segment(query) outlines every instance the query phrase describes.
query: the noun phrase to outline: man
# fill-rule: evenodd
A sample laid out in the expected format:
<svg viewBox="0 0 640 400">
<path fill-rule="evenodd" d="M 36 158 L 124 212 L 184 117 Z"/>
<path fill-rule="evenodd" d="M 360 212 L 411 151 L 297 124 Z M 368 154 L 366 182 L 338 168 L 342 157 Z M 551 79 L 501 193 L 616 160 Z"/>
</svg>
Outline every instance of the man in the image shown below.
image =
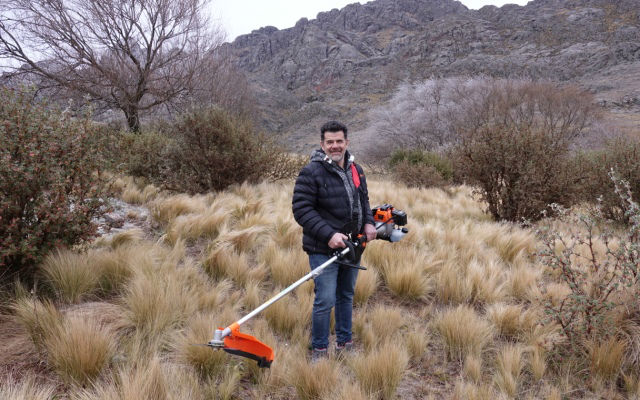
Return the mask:
<svg viewBox="0 0 640 400">
<path fill-rule="evenodd" d="M 362 168 L 353 163 L 353 157 L 348 153 L 347 127 L 336 121 L 329 121 L 321 127 L 321 147 L 312 154 L 310 163 L 302 169 L 295 183 L 292 204 L 294 217 L 303 229 L 303 250 L 308 253 L 311 270 L 327 261 L 335 250 L 346 247 L 344 241 L 350 235 L 365 234 L 368 241 L 375 239 L 376 231 L 369 201 L 366 180 Z M 352 312 L 353 298 L 358 269 L 333 262 L 314 280 L 315 288 L 315 297 L 312 314 L 312 361 L 328 355 L 330 319 L 331 308 L 335 307 L 336 353 L 352 349 Z"/>
</svg>

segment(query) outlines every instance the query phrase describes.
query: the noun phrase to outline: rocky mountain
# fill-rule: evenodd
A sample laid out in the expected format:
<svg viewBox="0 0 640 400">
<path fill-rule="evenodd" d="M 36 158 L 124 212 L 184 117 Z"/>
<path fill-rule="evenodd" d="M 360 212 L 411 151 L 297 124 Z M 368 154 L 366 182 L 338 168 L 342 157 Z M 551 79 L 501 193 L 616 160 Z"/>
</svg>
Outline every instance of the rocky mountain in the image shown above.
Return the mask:
<svg viewBox="0 0 640 400">
<path fill-rule="evenodd" d="M 367 110 L 385 103 L 399 83 L 439 77 L 481 74 L 496 77 L 525 77 L 575 83 L 593 91 L 601 105 L 626 124 L 633 126 L 640 123 L 640 3 L 636 0 L 534 0 L 525 5 L 486 6 L 479 10 L 470 10 L 455 0 L 376 0 L 363 4 L 354 3 L 342 8 L 320 13 L 315 20 L 300 19 L 292 28 L 279 30 L 274 27 L 265 27 L 225 44 L 222 48 L 246 74 L 257 95 L 262 125 L 266 130 L 284 136 L 293 150 L 308 150 L 317 143 L 317 131 L 322 122 L 329 118 L 341 119 L 353 129 L 352 142 L 357 146 L 357 133 L 367 127 Z"/>
</svg>

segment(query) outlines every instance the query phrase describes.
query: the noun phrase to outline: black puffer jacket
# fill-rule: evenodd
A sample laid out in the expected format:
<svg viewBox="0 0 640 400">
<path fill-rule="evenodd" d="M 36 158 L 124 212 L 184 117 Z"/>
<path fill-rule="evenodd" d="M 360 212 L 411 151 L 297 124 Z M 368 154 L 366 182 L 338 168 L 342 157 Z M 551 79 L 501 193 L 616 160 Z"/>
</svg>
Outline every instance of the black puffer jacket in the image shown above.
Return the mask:
<svg viewBox="0 0 640 400">
<path fill-rule="evenodd" d="M 294 218 L 303 227 L 303 250 L 309 253 L 330 253 L 328 242 L 335 233 L 340 232 L 347 234 L 356 231 L 362 234 L 365 223 L 374 224 L 373 217 L 369 203 L 366 179 L 361 166 L 355 165 L 360 177 L 360 185 L 357 192 L 353 183 L 351 165 L 353 158 L 347 151 L 345 155 L 346 165 L 344 171 L 338 166 L 321 150 L 316 150 L 312 155 L 310 163 L 302 169 L 295 183 L 292 204 Z"/>
</svg>

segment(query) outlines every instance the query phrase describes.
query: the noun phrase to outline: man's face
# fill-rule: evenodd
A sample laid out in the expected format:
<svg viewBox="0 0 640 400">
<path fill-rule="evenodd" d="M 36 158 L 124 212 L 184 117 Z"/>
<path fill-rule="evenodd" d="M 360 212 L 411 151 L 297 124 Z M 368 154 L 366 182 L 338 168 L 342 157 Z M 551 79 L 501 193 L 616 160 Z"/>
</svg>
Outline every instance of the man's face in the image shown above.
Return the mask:
<svg viewBox="0 0 640 400">
<path fill-rule="evenodd" d="M 332 132 L 326 131 L 324 134 L 324 139 L 321 144 L 323 150 L 333 161 L 337 163 L 341 166 L 343 166 L 344 156 L 349 142 L 344 136 L 344 132 L 341 130 L 336 132 Z"/>
</svg>

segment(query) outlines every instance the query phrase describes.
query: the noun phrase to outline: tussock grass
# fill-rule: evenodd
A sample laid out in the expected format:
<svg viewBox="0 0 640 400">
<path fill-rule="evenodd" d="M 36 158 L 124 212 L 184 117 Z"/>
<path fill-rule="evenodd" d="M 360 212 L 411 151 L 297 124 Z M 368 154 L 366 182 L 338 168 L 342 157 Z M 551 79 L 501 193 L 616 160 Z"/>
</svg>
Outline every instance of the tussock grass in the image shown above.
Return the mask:
<svg viewBox="0 0 640 400">
<path fill-rule="evenodd" d="M 418 262 L 404 257 L 397 265 L 395 269 L 388 270 L 385 275 L 387 284 L 390 290 L 397 296 L 403 299 L 410 300 L 418 300 L 427 296 L 430 288 L 429 281 L 424 275 L 422 265 Z"/>
<path fill-rule="evenodd" d="M 59 299 L 66 302 L 75 303 L 94 292 L 98 285 L 99 277 L 89 263 L 89 257 L 85 254 L 75 253 L 69 250 L 59 250 L 48 255 L 43 262 L 41 269 L 42 274 L 46 282 L 54 291 Z"/>
<path fill-rule="evenodd" d="M 464 376 L 475 384 L 479 384 L 482 378 L 482 359 L 474 355 L 470 354 L 466 356 L 464 361 L 463 372 Z"/>
<path fill-rule="evenodd" d="M 368 269 L 367 271 L 363 271 L 359 272 L 358 277 L 356 283 L 353 301 L 355 306 L 362 306 L 366 305 L 368 301 L 378 288 L 379 282 L 378 273 L 373 269 Z"/>
<path fill-rule="evenodd" d="M 133 186 L 128 186 L 123 189 L 121 196 L 120 195 L 121 199 L 128 203 L 133 204 L 142 204 L 145 202 L 145 198 L 142 192 L 137 187 Z"/>
<path fill-rule="evenodd" d="M 188 322 L 185 330 L 179 333 L 174 340 L 172 345 L 180 360 L 191 366 L 203 377 L 221 377 L 229 365 L 229 361 L 227 353 L 220 351 L 216 351 L 209 347 L 198 345 L 207 343 L 212 339 L 214 330 L 217 328 L 214 324 L 213 318 L 203 315 L 197 315 Z"/>
<path fill-rule="evenodd" d="M 409 357 L 402 345 L 390 342 L 386 342 L 365 354 L 356 354 L 350 361 L 350 365 L 360 385 L 365 391 L 370 398 L 390 399 L 394 398 L 399 383 L 408 365 Z"/>
<path fill-rule="evenodd" d="M 134 400 L 159 399 L 168 399 L 170 395 L 170 387 L 172 383 L 175 384 L 175 380 L 170 380 L 163 370 L 162 365 L 156 356 L 145 363 L 141 363 L 135 364 L 129 367 L 121 368 L 118 372 L 116 378 L 110 381 L 97 382 L 92 388 L 86 389 L 78 393 L 75 397 L 78 400 L 89 400 L 96 399 L 117 400 L 121 399 Z"/>
<path fill-rule="evenodd" d="M 529 360 L 530 371 L 535 381 L 539 381 L 543 378 L 546 370 L 546 361 L 545 354 L 544 350 L 537 346 L 536 345 L 530 355 L 530 362 Z"/>
<path fill-rule="evenodd" d="M 619 374 L 624 358 L 628 343 L 613 336 L 605 340 L 592 339 L 587 342 L 586 347 L 590 361 L 590 370 L 596 378 L 602 381 L 603 383 L 614 384 L 616 379 Z"/>
<path fill-rule="evenodd" d="M 306 329 L 309 325 L 313 300 L 311 297 L 303 296 L 296 298 L 289 296 L 281 299 L 265 310 L 264 315 L 270 326 L 276 332 L 289 338 L 293 337 L 297 330 Z"/>
<path fill-rule="evenodd" d="M 126 324 L 132 326 L 143 336 L 149 337 L 163 334 L 167 329 L 183 321 L 195 312 L 197 302 L 193 300 L 198 297 L 198 292 L 187 280 L 181 279 L 181 275 L 174 270 L 160 269 L 153 274 L 137 273 L 128 284 L 121 300 L 125 310 L 123 317 Z"/>
<path fill-rule="evenodd" d="M 497 303 L 487 307 L 487 317 L 494 325 L 499 335 L 509 339 L 515 339 L 524 332 L 533 330 L 535 326 L 539 321 L 541 316 L 535 310 L 529 309 L 525 310 L 523 306 L 519 304 L 513 304 Z"/>
<path fill-rule="evenodd" d="M 243 229 L 225 232 L 220 234 L 217 241 L 224 243 L 230 243 L 239 253 L 244 253 L 257 247 L 256 241 L 261 234 L 265 232 L 265 227 L 257 225 L 259 226 L 253 226 Z"/>
<path fill-rule="evenodd" d="M 165 226 L 177 217 L 181 215 L 200 213 L 207 209 L 208 203 L 208 198 L 205 196 L 190 196 L 182 194 L 164 198 L 160 198 L 155 200 L 149 204 L 151 215 L 158 223 Z"/>
<path fill-rule="evenodd" d="M 29 376 L 20 381 L 16 381 L 15 379 L 10 377 L 7 381 L 0 382 L 0 398 L 4 400 L 49 400 L 54 398 L 55 389 L 56 389 L 54 384 L 37 382 L 32 376 Z"/>
<path fill-rule="evenodd" d="M 459 305 L 459 306 L 442 311 L 435 317 L 434 324 L 435 329 L 440 335 L 444 342 L 448 354 L 450 358 L 461 360 L 468 355 L 480 356 L 484 348 L 493 338 L 494 331 L 489 323 L 476 314 L 472 308 L 466 305 Z"/>
<path fill-rule="evenodd" d="M 51 303 L 37 301 L 24 294 L 11 308 L 43 355 L 48 354 L 44 339 L 82 317 L 114 333 L 115 354 L 93 378 L 85 378 L 85 388 L 67 384 L 60 395 L 73 399 L 254 398 L 418 398 L 431 388 L 431 379 L 421 382 L 424 371 L 445 383 L 429 397 L 466 399 L 545 398 L 550 382 L 560 387 L 568 399 L 576 398 L 588 390 L 578 380 L 591 365 L 589 357 L 607 353 L 601 341 L 570 370 L 563 363 L 546 364 L 557 359 L 550 349 L 561 340 L 556 326 L 542 323 L 542 302 L 560 303 L 568 292 L 562 284 L 548 285 L 555 276 L 530 259 L 535 240 L 529 230 L 491 222 L 468 188 L 430 189 L 409 189 L 394 183 L 370 184 L 371 205 L 389 202 L 408 213 L 410 234 L 400 243 L 370 242 L 361 262 L 370 269 L 359 274 L 355 293 L 354 336 L 358 350 L 350 356 L 310 365 L 307 361 L 313 284 L 307 283 L 246 324 L 242 330 L 273 347 L 277 358 L 269 371 L 258 369 L 255 362 L 190 344 L 210 341 L 214 328 L 227 326 L 287 285 L 309 272 L 308 257 L 301 249 L 301 229 L 290 215 L 292 183 L 235 186 L 219 193 L 202 196 L 171 196 L 138 189 L 133 181 L 122 180 L 121 189 L 136 188 L 138 201 L 148 205 L 157 223 L 165 229 L 164 241 L 154 245 L 128 233 L 85 252 L 87 269 L 98 279 L 94 286 L 76 297 L 78 305 L 63 305 L 65 318 Z M 625 364 L 612 364 L 618 375 L 590 373 L 600 381 L 614 382 L 621 370 L 631 397 L 639 385 Z M 20 330 L 21 340 L 35 353 L 25 334 Z M 464 381 L 451 378 L 450 371 L 458 371 Z M 615 321 L 630 320 L 631 316 L 621 316 Z M 54 371 L 54 364 L 48 361 L 47 370 Z M 448 361 L 439 353 L 445 349 Z M 621 334 L 632 336 L 630 329 Z"/>
<path fill-rule="evenodd" d="M 109 362 L 114 352 L 115 342 L 114 336 L 108 329 L 91 319 L 83 318 L 79 316 L 73 316 L 65 319 L 61 330 L 46 337 L 44 341 L 50 363 L 65 382 L 83 385 L 88 383 L 100 374 L 103 369 Z"/>
<path fill-rule="evenodd" d="M 340 373 L 340 367 L 334 360 L 328 359 L 322 360 L 314 364 L 310 364 L 303 358 L 297 360 L 291 369 L 289 378 L 291 386 L 295 387 L 299 399 L 307 400 L 327 398 L 331 395 L 335 393 Z"/>
<path fill-rule="evenodd" d="M 504 271 L 496 262 L 489 262 L 482 264 L 477 260 L 473 260 L 467 267 L 467 275 L 466 273 L 467 286 L 471 292 L 469 296 L 470 301 L 475 304 L 489 304 L 494 303 L 503 299 L 506 293 L 505 286 Z"/>
<path fill-rule="evenodd" d="M 531 267 L 523 266 L 518 266 L 510 270 L 510 275 L 508 279 L 508 290 L 510 295 L 516 300 L 529 301 L 534 300 L 541 296 L 537 287 L 538 280 L 540 279 L 540 270 Z"/>
<path fill-rule="evenodd" d="M 427 347 L 429 343 L 429 337 L 426 331 L 422 328 L 418 328 L 417 330 L 413 330 L 405 335 L 405 339 L 406 347 L 410 360 L 420 360 L 424 356 L 427 351 Z"/>
<path fill-rule="evenodd" d="M 449 261 L 441 268 L 440 272 L 436 275 L 435 284 L 436 299 L 445 304 L 459 304 L 468 302 L 472 294 L 469 279 L 462 279 L 466 274 L 466 268 L 459 266 L 458 261 L 454 259 Z"/>
<path fill-rule="evenodd" d="M 496 400 L 496 394 L 490 386 L 486 385 L 478 385 L 471 383 L 462 381 L 458 381 L 454 390 L 452 398 L 454 400 Z"/>
<path fill-rule="evenodd" d="M 210 252 L 203 264 L 204 270 L 212 277 L 219 280 L 226 278 L 230 278 L 238 284 L 243 285 L 247 283 L 251 275 L 250 273 L 251 269 L 247 256 L 234 250 L 233 247 L 226 245 L 219 245 Z"/>
<path fill-rule="evenodd" d="M 63 316 L 54 305 L 49 300 L 41 301 L 32 297 L 20 297 L 12 304 L 11 308 L 14 313 L 16 320 L 25 328 L 37 349 L 43 349 L 45 341 L 49 337 L 58 335 L 61 329 L 63 320 Z"/>
<path fill-rule="evenodd" d="M 211 211 L 210 209 L 202 214 L 194 214 L 182 215 L 172 220 L 167 227 L 167 233 L 166 237 L 168 242 L 172 244 L 176 243 L 180 238 L 188 241 L 193 241 L 200 238 L 215 239 L 222 232 L 228 229 L 226 225 L 229 220 L 229 216 L 225 209 Z"/>
<path fill-rule="evenodd" d="M 262 250 L 259 255 L 259 259 L 267 265 L 270 271 L 271 277 L 276 284 L 285 287 L 290 285 L 311 271 L 309 265 L 308 256 L 300 249 L 282 249 L 273 242 L 269 242 Z"/>
<path fill-rule="evenodd" d="M 242 301 L 244 305 L 247 310 L 252 310 L 256 308 L 263 302 L 261 292 L 260 284 L 257 282 L 249 281 L 245 288 L 245 293 Z"/>
<path fill-rule="evenodd" d="M 290 217 L 276 220 L 273 230 L 270 232 L 271 238 L 280 248 L 287 249 L 296 249 L 301 247 L 302 228 L 291 218 L 290 214 L 286 214 Z"/>
<path fill-rule="evenodd" d="M 523 361 L 522 357 L 523 351 L 522 347 L 515 345 L 507 345 L 498 352 L 496 363 L 497 365 L 494 381 L 497 387 L 510 398 L 516 398 L 519 383 L 523 365 Z"/>
<path fill-rule="evenodd" d="M 507 263 L 512 263 L 518 257 L 525 255 L 527 256 L 534 253 L 536 248 L 536 239 L 534 233 L 528 230 L 521 229 L 505 224 L 493 224 L 493 231 L 485 236 L 485 242 L 495 248 L 500 257 Z"/>
<path fill-rule="evenodd" d="M 144 233 L 140 228 L 135 228 L 115 234 L 111 239 L 110 246 L 114 249 L 124 245 L 130 244 L 141 241 L 144 237 Z"/>
</svg>

